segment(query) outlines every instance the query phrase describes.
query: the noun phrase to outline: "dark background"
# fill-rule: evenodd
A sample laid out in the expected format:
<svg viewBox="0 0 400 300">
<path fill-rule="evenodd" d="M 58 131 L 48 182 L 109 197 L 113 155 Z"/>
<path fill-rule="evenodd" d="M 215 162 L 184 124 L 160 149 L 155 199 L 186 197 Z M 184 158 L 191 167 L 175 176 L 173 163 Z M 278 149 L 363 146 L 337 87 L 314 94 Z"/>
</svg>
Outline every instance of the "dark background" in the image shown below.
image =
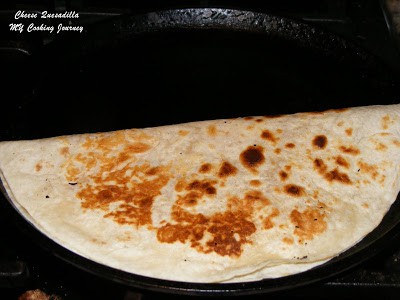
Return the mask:
<svg viewBox="0 0 400 300">
<path fill-rule="evenodd" d="M 400 93 L 400 63 L 398 47 L 391 19 L 385 16 L 385 1 L 283 1 L 260 2 L 234 1 L 34 1 L 1 2 L 0 7 L 0 51 L 1 95 L 0 140 L 48 137 L 58 135 L 152 126 L 207 119 L 287 113 L 364 105 L 398 103 Z M 7 277 L 0 270 L 0 298 L 14 299 L 24 291 L 37 288 L 70 299 L 152 299 L 166 296 L 136 290 L 85 272 L 62 261 L 49 251 L 38 246 L 39 241 L 25 231 L 25 224 L 5 208 L 0 210 L 0 231 L 2 238 L 0 245 L 0 262 L 15 262 L 10 268 L 18 271 L 16 277 Z M 380 296 L 389 299 L 397 299 L 400 288 L 400 251 L 396 234 L 390 234 L 384 249 L 371 249 L 377 256 L 343 274 L 306 287 L 279 294 L 252 296 L 258 299 L 288 297 L 297 298 L 352 299 L 358 297 Z M 123 15 L 187 7 L 217 7 L 249 10 L 275 15 L 276 34 L 214 28 L 204 30 L 200 28 L 168 30 L 143 34 L 121 35 L 113 29 Z M 86 34 L 11 33 L 8 26 L 17 10 L 34 11 L 78 11 L 81 17 L 72 24 L 81 24 L 88 30 Z M 301 31 L 296 35 L 296 21 L 315 27 L 315 31 Z M 61 20 L 47 20 L 48 24 L 58 24 Z"/>
</svg>

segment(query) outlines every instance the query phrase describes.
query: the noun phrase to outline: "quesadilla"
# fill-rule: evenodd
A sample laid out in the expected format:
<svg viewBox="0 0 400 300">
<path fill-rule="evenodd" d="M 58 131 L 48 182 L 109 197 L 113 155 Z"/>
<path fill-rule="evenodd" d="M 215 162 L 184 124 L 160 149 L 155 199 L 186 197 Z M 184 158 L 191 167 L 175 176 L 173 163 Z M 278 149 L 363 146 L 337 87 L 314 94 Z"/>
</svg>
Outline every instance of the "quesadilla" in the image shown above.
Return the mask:
<svg viewBox="0 0 400 300">
<path fill-rule="evenodd" d="M 243 282 L 284 276 L 304 271 L 327 261 L 354 245 L 377 226 L 399 193 L 400 141 L 400 105 L 385 105 L 276 116 L 264 116 L 202 121 L 157 127 L 63 136 L 36 140 L 6 141 L 0 143 L 0 175 L 6 194 L 20 214 L 41 232 L 67 249 L 96 262 L 131 273 L 157 278 L 189 282 Z"/>
</svg>

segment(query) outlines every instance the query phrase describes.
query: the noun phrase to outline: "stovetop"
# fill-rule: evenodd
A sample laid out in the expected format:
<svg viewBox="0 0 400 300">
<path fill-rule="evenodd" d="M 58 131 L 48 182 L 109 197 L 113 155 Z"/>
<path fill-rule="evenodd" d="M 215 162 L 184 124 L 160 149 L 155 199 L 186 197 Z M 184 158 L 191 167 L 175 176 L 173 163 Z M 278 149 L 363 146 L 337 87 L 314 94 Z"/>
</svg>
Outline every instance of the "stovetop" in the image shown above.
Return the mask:
<svg viewBox="0 0 400 300">
<path fill-rule="evenodd" d="M 39 289 L 50 295 L 56 295 L 64 299 L 156 299 L 163 298 L 186 299 L 187 297 L 138 290 L 92 275 L 69 264 L 45 250 L 29 238 L 15 223 L 12 217 L 0 209 L 0 235 L 2 239 L 0 246 L 0 299 L 17 299 L 24 291 Z M 323 27 L 356 42 L 396 70 L 400 70 L 400 57 L 394 19 L 382 12 L 387 8 L 386 1 L 308 1 L 300 4 L 296 1 L 277 1 L 251 6 L 245 1 L 220 1 L 186 1 L 186 7 L 222 7 L 254 9 L 297 19 Z M 34 4 L 29 1 L 21 1 L 18 5 L 5 3 L 0 13 L 0 61 L 5 64 L 3 70 L 9 70 L 7 81 L 3 81 L 4 87 L 12 93 L 20 84 L 29 82 L 29 76 L 35 76 L 34 70 L 27 70 L 24 61 L 32 53 L 44 45 L 52 42 L 54 36 L 46 34 L 26 34 L 10 33 L 8 26 L 17 10 L 36 11 L 78 11 L 81 17 L 73 22 L 86 24 L 125 13 L 132 13 L 158 9 L 180 7 L 180 1 L 147 1 L 143 2 L 113 1 L 113 5 L 105 1 L 39 1 Z M 354 299 L 355 295 L 362 297 L 381 297 L 387 299 L 397 299 L 400 291 L 400 226 L 394 229 L 399 233 L 383 251 L 357 267 L 324 281 L 278 294 L 252 296 L 261 299 L 268 298 L 276 299 L 285 296 L 300 299 L 310 298 L 327 299 Z M 0 128 L 7 128 L 10 116 L 4 115 L 0 121 Z M 30 91 L 21 90 L 12 97 L 27 97 Z M 11 102 L 2 104 L 4 111 L 17 105 Z M 396 1 L 387 1 L 393 5 Z"/>
</svg>

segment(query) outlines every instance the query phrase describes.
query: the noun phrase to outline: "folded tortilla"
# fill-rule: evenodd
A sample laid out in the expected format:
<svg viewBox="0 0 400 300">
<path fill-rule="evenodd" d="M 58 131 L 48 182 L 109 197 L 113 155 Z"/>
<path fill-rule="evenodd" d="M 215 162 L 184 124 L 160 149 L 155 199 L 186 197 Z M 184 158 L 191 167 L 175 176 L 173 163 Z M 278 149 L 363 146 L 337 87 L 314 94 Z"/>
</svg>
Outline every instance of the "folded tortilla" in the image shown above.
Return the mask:
<svg viewBox="0 0 400 300">
<path fill-rule="evenodd" d="M 159 127 L 65 136 L 35 140 L 0 142 L 0 176 L 7 195 L 20 213 L 41 232 L 64 247 L 86 258 L 111 267 L 140 275 L 185 282 L 243 282 L 284 276 L 304 271 L 327 261 L 354 245 L 378 225 L 399 193 L 400 141 L 400 105 L 385 105 L 276 116 L 265 116 L 203 121 Z"/>
</svg>

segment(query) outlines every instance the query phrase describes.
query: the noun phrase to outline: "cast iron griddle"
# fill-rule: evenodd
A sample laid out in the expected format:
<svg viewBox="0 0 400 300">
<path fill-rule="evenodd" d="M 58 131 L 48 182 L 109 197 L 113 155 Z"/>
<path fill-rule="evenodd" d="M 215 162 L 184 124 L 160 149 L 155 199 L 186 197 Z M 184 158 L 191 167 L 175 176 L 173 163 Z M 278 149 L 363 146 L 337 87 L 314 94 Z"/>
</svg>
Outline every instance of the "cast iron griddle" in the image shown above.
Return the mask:
<svg viewBox="0 0 400 300">
<path fill-rule="evenodd" d="M 0 140 L 41 138 L 59 135 L 153 126 L 208 119 L 297 112 L 375 104 L 390 104 L 398 102 L 399 88 L 399 76 L 369 53 L 339 37 L 309 25 L 267 14 L 236 10 L 208 9 L 183 9 L 148 13 L 140 15 L 119 17 L 93 26 L 87 26 L 84 34 L 63 36 L 34 55 L 29 62 L 38 75 L 27 85 L 23 100 L 13 99 L 20 102 L 8 109 L 9 125 Z M 97 275 L 135 288 L 180 294 L 213 295 L 244 295 L 270 292 L 292 288 L 328 278 L 362 262 L 384 247 L 399 232 L 400 204 L 397 200 L 380 225 L 357 245 L 321 266 L 307 272 L 282 278 L 243 283 L 221 284 L 186 283 L 155 279 L 128 273 L 104 266 L 75 254 L 57 244 L 42 234 L 20 215 L 9 199 L 17 223 L 36 241 L 55 255 L 80 268 Z"/>
</svg>

